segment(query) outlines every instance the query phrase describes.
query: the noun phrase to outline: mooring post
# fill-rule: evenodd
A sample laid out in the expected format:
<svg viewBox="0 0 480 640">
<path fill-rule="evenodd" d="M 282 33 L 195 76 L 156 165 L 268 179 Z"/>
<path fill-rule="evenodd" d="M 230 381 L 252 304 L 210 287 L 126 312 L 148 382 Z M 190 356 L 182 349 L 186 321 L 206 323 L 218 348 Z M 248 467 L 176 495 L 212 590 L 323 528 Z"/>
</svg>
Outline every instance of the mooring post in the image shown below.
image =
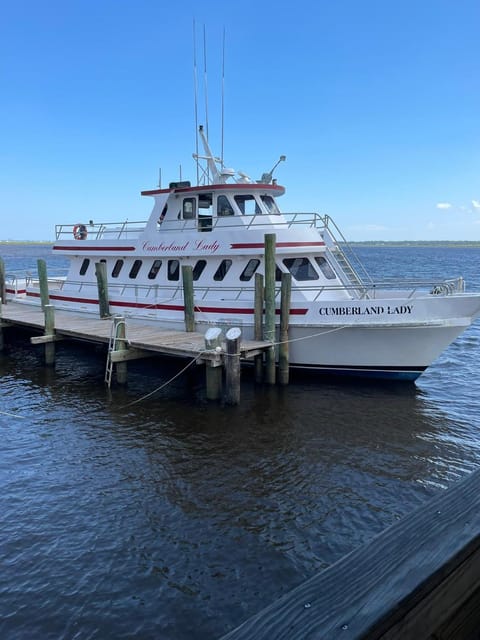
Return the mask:
<svg viewBox="0 0 480 640">
<path fill-rule="evenodd" d="M 41 305 L 43 311 L 46 306 L 50 304 L 49 297 L 48 281 L 46 261 L 42 259 L 37 259 L 37 267 L 39 282 Z"/>
<path fill-rule="evenodd" d="M 44 332 L 45 336 L 53 337 L 55 333 L 55 327 L 54 306 L 47 303 L 44 307 L 44 311 L 45 325 Z M 46 365 L 51 366 L 55 364 L 55 352 L 56 352 L 54 339 L 50 341 L 45 343 L 45 361 Z"/>
<path fill-rule="evenodd" d="M 239 404 L 240 400 L 240 344 L 241 330 L 235 327 L 228 330 L 226 334 L 226 356 L 225 365 L 226 395 L 225 400 L 226 404 L 233 405 Z"/>
<path fill-rule="evenodd" d="M 110 317 L 109 305 L 108 288 L 107 277 L 106 262 L 97 262 L 95 265 L 95 271 L 97 280 L 97 284 L 99 301 L 99 312 L 100 318 L 106 318 Z"/>
<path fill-rule="evenodd" d="M 187 332 L 194 332 L 195 328 L 194 305 L 193 276 L 193 270 L 191 266 L 187 265 L 183 265 L 182 268 L 183 293 L 184 299 L 184 308 L 185 328 Z"/>
<path fill-rule="evenodd" d="M 281 292 L 280 322 L 279 343 L 279 370 L 278 372 L 279 384 L 283 385 L 287 385 L 289 381 L 289 344 L 288 340 L 289 320 L 291 293 L 291 279 L 292 277 L 290 273 L 282 273 Z"/>
<path fill-rule="evenodd" d="M 114 332 L 115 340 L 114 351 L 123 351 L 127 349 L 126 332 L 125 318 L 122 316 L 114 316 Z M 118 384 L 123 385 L 127 383 L 127 361 L 121 361 L 116 363 L 116 379 Z"/>
<path fill-rule="evenodd" d="M 265 359 L 266 364 L 265 369 L 265 376 L 267 384 L 275 384 L 275 346 L 274 348 L 275 337 L 275 256 L 276 234 L 265 234 L 264 238 L 265 252 L 265 320 L 264 339 L 272 343 L 272 346 L 266 350 Z"/>
<path fill-rule="evenodd" d="M 254 309 L 254 338 L 259 341 L 263 340 L 263 318 L 264 296 L 264 279 L 263 274 L 255 273 L 255 286 Z M 255 363 L 255 380 L 257 383 L 261 383 L 263 379 L 263 352 L 255 357 L 254 361 Z"/>
<path fill-rule="evenodd" d="M 0 257 L 0 298 L 2 303 L 6 305 L 6 285 L 5 264 L 3 258 Z"/>
<path fill-rule="evenodd" d="M 221 361 L 211 360 L 206 360 L 206 396 L 208 400 L 217 400 L 221 398 L 222 390 L 222 372 Z M 222 344 L 223 333 L 221 329 L 216 327 L 210 327 L 205 334 L 205 350 L 215 350 L 219 355 L 222 351 Z"/>
</svg>

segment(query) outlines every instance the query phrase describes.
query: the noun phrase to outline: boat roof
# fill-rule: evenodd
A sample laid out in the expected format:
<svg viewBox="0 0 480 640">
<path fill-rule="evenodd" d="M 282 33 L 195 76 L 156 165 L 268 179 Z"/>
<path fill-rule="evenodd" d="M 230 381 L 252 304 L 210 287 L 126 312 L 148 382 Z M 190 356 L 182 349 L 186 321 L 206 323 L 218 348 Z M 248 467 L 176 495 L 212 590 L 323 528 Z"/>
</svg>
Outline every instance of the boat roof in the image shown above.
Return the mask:
<svg viewBox="0 0 480 640">
<path fill-rule="evenodd" d="M 170 183 L 170 187 L 165 189 L 157 189 L 141 191 L 141 195 L 152 196 L 171 193 L 200 193 L 216 191 L 245 192 L 257 192 L 268 193 L 273 196 L 277 197 L 285 193 L 285 187 L 272 182 L 271 184 L 250 182 L 246 183 L 217 183 L 193 186 L 186 182 L 181 183 Z"/>
</svg>

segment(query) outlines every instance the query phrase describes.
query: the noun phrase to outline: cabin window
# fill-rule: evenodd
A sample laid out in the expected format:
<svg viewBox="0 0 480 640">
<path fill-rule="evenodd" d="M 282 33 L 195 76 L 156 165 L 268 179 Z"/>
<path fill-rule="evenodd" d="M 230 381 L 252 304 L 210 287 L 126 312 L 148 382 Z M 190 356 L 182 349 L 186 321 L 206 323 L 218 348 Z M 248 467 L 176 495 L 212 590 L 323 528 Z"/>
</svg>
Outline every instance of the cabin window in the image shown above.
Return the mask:
<svg viewBox="0 0 480 640">
<path fill-rule="evenodd" d="M 158 259 L 154 260 L 152 265 L 148 274 L 148 279 L 152 279 L 151 280 L 155 279 L 160 269 L 162 264 L 162 260 Z"/>
<path fill-rule="evenodd" d="M 220 195 L 217 199 L 217 216 L 229 216 L 234 215 L 234 211 L 232 206 L 228 199 L 225 195 Z"/>
<path fill-rule="evenodd" d="M 196 281 L 199 279 L 205 268 L 207 263 L 206 260 L 202 259 L 198 260 L 193 268 L 192 272 L 193 276 L 193 280 Z"/>
<path fill-rule="evenodd" d="M 184 198 L 182 208 L 182 215 L 183 219 L 194 219 L 196 216 L 196 202 L 195 198 Z"/>
<path fill-rule="evenodd" d="M 261 210 L 253 195 L 249 194 L 234 196 L 235 201 L 242 214 L 249 215 L 253 215 L 261 213 Z"/>
<path fill-rule="evenodd" d="M 122 268 L 124 263 L 124 259 L 118 259 L 115 264 L 113 269 L 112 272 L 111 276 L 115 278 L 118 277 Z"/>
<path fill-rule="evenodd" d="M 277 282 L 281 282 L 282 280 L 282 275 L 284 272 L 277 266 L 276 265 L 275 276 L 275 281 Z"/>
<path fill-rule="evenodd" d="M 298 258 L 288 258 L 283 260 L 283 264 L 285 265 L 292 275 L 292 277 L 299 281 L 318 280 L 319 276 L 308 258 L 304 257 Z"/>
<path fill-rule="evenodd" d="M 228 259 L 223 259 L 216 271 L 214 275 L 214 280 L 217 281 L 222 281 L 228 272 L 232 264 L 232 260 Z"/>
<path fill-rule="evenodd" d="M 248 281 L 252 278 L 258 267 L 260 263 L 260 259 L 250 259 L 245 268 L 240 276 L 240 281 Z"/>
<path fill-rule="evenodd" d="M 178 260 L 174 259 L 175 260 L 168 260 L 167 276 L 169 281 L 178 281 L 179 279 L 179 275 L 180 269 Z"/>
<path fill-rule="evenodd" d="M 332 269 L 330 265 L 324 257 L 318 256 L 319 257 L 315 257 L 315 259 L 323 274 L 327 279 L 333 279 L 337 278 L 335 273 Z"/>
<path fill-rule="evenodd" d="M 134 279 L 137 275 L 142 265 L 142 260 L 136 259 L 133 263 L 129 273 L 129 278 Z"/>
<path fill-rule="evenodd" d="M 273 197 L 269 195 L 263 195 L 262 194 L 261 199 L 269 214 L 279 214 L 280 212 Z"/>
<path fill-rule="evenodd" d="M 81 276 L 85 275 L 90 263 L 90 259 L 86 258 L 83 261 L 79 272 Z"/>
</svg>

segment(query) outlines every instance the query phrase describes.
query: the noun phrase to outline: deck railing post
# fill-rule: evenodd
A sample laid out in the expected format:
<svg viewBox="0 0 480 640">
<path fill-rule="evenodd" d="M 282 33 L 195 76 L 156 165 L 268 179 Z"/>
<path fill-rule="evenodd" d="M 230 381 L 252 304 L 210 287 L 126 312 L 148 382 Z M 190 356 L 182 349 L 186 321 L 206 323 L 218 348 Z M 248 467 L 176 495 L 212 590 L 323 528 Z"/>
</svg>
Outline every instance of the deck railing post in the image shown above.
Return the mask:
<svg viewBox="0 0 480 640">
<path fill-rule="evenodd" d="M 95 265 L 95 270 L 97 281 L 99 304 L 99 312 L 100 318 L 106 318 L 110 317 L 108 290 L 106 262 L 97 262 Z"/>
<path fill-rule="evenodd" d="M 267 349 L 265 354 L 266 358 L 266 382 L 270 384 L 275 384 L 275 378 L 276 374 L 275 367 L 275 272 L 275 256 L 276 234 L 265 234 L 264 238 L 265 252 L 265 321 L 264 340 L 273 343 L 271 347 Z"/>
<path fill-rule="evenodd" d="M 226 395 L 225 400 L 226 404 L 233 405 L 239 404 L 240 400 L 240 346 L 241 330 L 235 327 L 228 330 L 226 334 L 226 358 L 225 363 Z"/>
<path fill-rule="evenodd" d="M 184 306 L 185 328 L 187 332 L 195 332 L 194 300 L 193 281 L 193 268 L 189 265 L 183 265 L 182 268 L 183 293 L 184 301 Z"/>
<path fill-rule="evenodd" d="M 289 343 L 288 338 L 291 292 L 291 279 L 292 277 L 290 273 L 282 273 L 281 292 L 280 324 L 279 341 L 279 370 L 278 372 L 279 384 L 283 385 L 287 385 L 289 381 Z"/>
<path fill-rule="evenodd" d="M 42 310 L 44 310 L 46 306 L 50 304 L 49 297 L 48 279 L 46 261 L 42 259 L 37 259 L 37 268 L 39 281 L 40 295 Z"/>
<path fill-rule="evenodd" d="M 3 258 L 0 257 L 0 298 L 2 303 L 6 305 L 6 285 L 5 264 Z"/>
<path fill-rule="evenodd" d="M 55 319 L 54 312 L 55 310 L 53 305 L 47 304 L 44 307 L 45 328 L 44 331 L 45 336 L 53 337 L 55 333 Z M 52 338 L 52 341 L 45 343 L 45 361 L 46 365 L 50 366 L 55 364 L 55 355 L 56 351 L 55 347 L 55 343 Z"/>
<path fill-rule="evenodd" d="M 255 273 L 255 286 L 254 309 L 254 338 L 259 341 L 263 340 L 264 289 L 264 279 L 263 274 Z M 257 383 L 261 383 L 263 379 L 263 352 L 255 357 L 255 380 Z"/>
</svg>

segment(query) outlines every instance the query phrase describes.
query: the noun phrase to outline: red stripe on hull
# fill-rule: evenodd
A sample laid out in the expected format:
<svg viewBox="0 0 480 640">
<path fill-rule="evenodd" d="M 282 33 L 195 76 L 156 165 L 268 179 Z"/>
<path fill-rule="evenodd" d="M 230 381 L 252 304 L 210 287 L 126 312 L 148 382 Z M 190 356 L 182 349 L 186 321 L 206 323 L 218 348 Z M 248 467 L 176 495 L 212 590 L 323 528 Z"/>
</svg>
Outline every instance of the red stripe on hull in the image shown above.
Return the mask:
<svg viewBox="0 0 480 640">
<path fill-rule="evenodd" d="M 120 253 L 126 251 L 135 251 L 137 247 L 133 246 L 116 246 L 118 247 L 110 246 L 86 246 L 82 244 L 81 245 L 71 246 L 62 246 L 54 245 L 52 250 L 67 251 L 75 251 L 79 252 L 90 251 L 114 251 Z"/>
<path fill-rule="evenodd" d="M 117 307 L 156 310 L 184 311 L 184 305 L 164 304 L 157 304 L 139 303 L 111 300 L 110 305 Z M 230 307 L 226 308 L 220 307 L 206 307 L 197 305 L 195 309 L 200 312 L 209 313 L 226 313 L 246 315 L 254 315 L 254 308 L 238 308 Z M 86 299 L 69 296 L 63 296 L 52 294 L 49 299 L 65 302 L 73 302 L 83 304 L 98 304 L 98 299 Z M 305 315 L 308 310 L 303 308 L 290 309 L 290 315 Z M 41 296 L 37 293 L 27 293 L 28 296 L 39 298 Z M 279 314 L 281 310 L 277 309 L 275 313 Z"/>
<path fill-rule="evenodd" d="M 275 247 L 282 248 L 309 247 L 325 246 L 325 244 L 322 240 L 318 242 L 277 242 Z M 261 249 L 265 247 L 264 243 L 232 243 L 231 246 L 232 249 Z"/>
</svg>

